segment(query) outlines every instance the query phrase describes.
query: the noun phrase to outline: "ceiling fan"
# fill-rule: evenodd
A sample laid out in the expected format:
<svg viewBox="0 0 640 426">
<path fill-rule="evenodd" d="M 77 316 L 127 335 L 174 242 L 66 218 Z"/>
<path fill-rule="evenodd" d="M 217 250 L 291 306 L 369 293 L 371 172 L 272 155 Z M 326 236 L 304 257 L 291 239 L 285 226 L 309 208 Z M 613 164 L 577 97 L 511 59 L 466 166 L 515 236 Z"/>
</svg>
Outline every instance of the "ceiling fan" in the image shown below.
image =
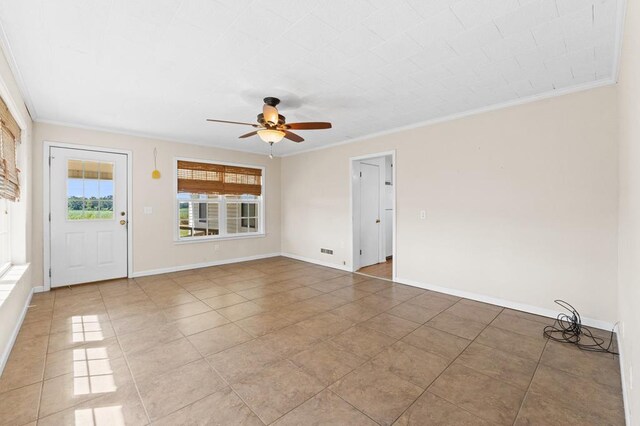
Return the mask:
<svg viewBox="0 0 640 426">
<path fill-rule="evenodd" d="M 327 122 L 310 122 L 286 123 L 285 117 L 279 113 L 276 107 L 280 102 L 279 98 L 271 97 L 264 98 L 263 112 L 257 115 L 257 124 L 224 120 L 208 119 L 206 121 L 233 124 L 247 125 L 259 129 L 239 136 L 239 138 L 246 138 L 257 135 L 265 142 L 271 145 L 280 141 L 285 138 L 294 142 L 299 143 L 305 141 L 302 137 L 289 130 L 304 130 L 327 129 L 332 127 L 331 123 Z"/>
</svg>

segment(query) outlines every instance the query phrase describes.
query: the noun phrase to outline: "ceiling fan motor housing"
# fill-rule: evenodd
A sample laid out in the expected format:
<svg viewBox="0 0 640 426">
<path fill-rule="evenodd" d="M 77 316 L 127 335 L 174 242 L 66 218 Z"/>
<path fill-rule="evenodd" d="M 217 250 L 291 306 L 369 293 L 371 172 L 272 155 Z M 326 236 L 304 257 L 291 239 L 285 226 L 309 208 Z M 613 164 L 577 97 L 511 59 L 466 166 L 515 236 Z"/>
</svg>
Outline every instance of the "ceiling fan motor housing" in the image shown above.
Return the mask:
<svg viewBox="0 0 640 426">
<path fill-rule="evenodd" d="M 261 113 L 257 115 L 257 120 L 261 125 L 265 127 L 269 127 L 267 123 L 264 118 L 264 115 L 265 114 Z M 277 126 L 280 126 L 285 124 L 285 119 L 284 115 L 278 114 L 278 121 Z"/>
<path fill-rule="evenodd" d="M 275 107 L 280 103 L 280 99 L 279 99 L 275 97 L 265 97 L 263 100 L 265 104 L 269 105 L 270 106 Z"/>
</svg>

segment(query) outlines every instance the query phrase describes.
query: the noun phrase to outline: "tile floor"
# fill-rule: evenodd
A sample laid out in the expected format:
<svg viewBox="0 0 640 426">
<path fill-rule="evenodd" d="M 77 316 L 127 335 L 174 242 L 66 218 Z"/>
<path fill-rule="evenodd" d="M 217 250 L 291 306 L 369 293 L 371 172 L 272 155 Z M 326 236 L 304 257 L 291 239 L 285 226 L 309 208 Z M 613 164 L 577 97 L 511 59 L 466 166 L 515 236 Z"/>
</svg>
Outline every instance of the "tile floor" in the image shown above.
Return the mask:
<svg viewBox="0 0 640 426">
<path fill-rule="evenodd" d="M 0 383 L 0 424 L 85 425 L 157 424 L 282 425 L 342 424 L 347 425 L 477 425 L 624 424 L 617 358 L 583 351 L 543 339 L 542 328 L 550 319 L 283 258 L 271 259 L 136 279 L 85 285 L 35 295 Z"/>
</svg>

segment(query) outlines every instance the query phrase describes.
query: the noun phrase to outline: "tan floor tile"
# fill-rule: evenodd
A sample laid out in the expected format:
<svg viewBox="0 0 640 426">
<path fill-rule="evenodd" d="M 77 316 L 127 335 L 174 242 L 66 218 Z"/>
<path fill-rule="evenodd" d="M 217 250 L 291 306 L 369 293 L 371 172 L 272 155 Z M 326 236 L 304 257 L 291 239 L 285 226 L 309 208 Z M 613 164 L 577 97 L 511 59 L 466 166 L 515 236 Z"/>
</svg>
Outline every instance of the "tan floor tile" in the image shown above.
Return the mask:
<svg viewBox="0 0 640 426">
<path fill-rule="evenodd" d="M 291 359 L 296 365 L 315 378 L 326 386 L 330 385 L 360 365 L 366 362 L 366 358 L 362 358 L 329 341 L 321 343 L 295 355 Z"/>
<path fill-rule="evenodd" d="M 321 309 L 324 311 L 336 308 L 343 305 L 348 303 L 347 301 L 339 297 L 335 296 L 331 294 L 324 294 L 319 296 L 311 298 L 301 302 Z"/>
<path fill-rule="evenodd" d="M 112 321 L 112 325 L 117 335 L 122 335 L 150 328 L 154 328 L 162 326 L 168 323 L 169 321 L 165 314 L 161 311 L 149 311 L 151 312 L 146 312 L 136 315 L 129 316 Z"/>
<path fill-rule="evenodd" d="M 423 324 L 431 319 L 440 313 L 441 309 L 425 308 L 425 307 L 409 303 L 410 301 L 398 305 L 389 310 L 388 313 L 395 316 L 417 323 Z"/>
<path fill-rule="evenodd" d="M 175 320 L 203 313 L 212 310 L 210 306 L 200 301 L 196 301 L 198 302 L 193 302 L 179 305 L 168 308 L 164 310 L 165 315 L 171 320 Z"/>
<path fill-rule="evenodd" d="M 73 373 L 75 367 L 79 364 L 83 364 L 85 360 L 112 359 L 122 358 L 123 354 L 119 344 L 116 338 L 112 337 L 99 342 L 93 342 L 70 349 L 58 351 L 47 355 L 44 375 L 44 379 L 48 379 L 66 374 Z"/>
<path fill-rule="evenodd" d="M 149 375 L 138 380 L 137 385 L 146 408 L 152 421 L 165 416 L 225 387 L 225 383 L 205 360 L 198 360 L 165 373 L 159 376 Z"/>
<path fill-rule="evenodd" d="M 194 334 L 229 323 L 229 321 L 221 315 L 214 311 L 210 311 L 204 313 L 176 320 L 173 324 L 186 336 Z"/>
<path fill-rule="evenodd" d="M 476 338 L 476 342 L 508 353 L 535 361 L 539 360 L 546 343 L 543 339 L 529 337 L 514 332 L 490 326 L 482 331 L 480 335 Z"/>
<path fill-rule="evenodd" d="M 486 324 L 472 320 L 460 317 L 445 311 L 430 320 L 427 324 L 432 327 L 466 339 L 474 340 L 486 326 Z"/>
<path fill-rule="evenodd" d="M 351 352 L 361 357 L 370 358 L 374 356 L 388 346 L 389 346 L 397 340 L 389 336 L 361 326 L 355 326 L 338 335 L 332 339 L 333 342 Z"/>
<path fill-rule="evenodd" d="M 128 362 L 132 373 L 137 378 L 147 374 L 160 374 L 185 364 L 201 358 L 200 354 L 196 350 L 185 338 L 156 346 L 152 348 L 138 352 L 134 352 L 127 355 Z"/>
<path fill-rule="evenodd" d="M 489 376 L 503 381 L 526 391 L 530 383 L 537 366 L 537 362 L 523 358 L 474 342 L 458 357 L 454 364 L 459 364 L 472 369 Z"/>
<path fill-rule="evenodd" d="M 392 287 L 392 283 L 388 281 L 384 280 L 374 279 L 366 279 L 368 280 L 358 282 L 353 284 L 353 287 L 357 289 L 366 291 L 371 293 L 375 293 L 382 290 L 387 289 Z"/>
<path fill-rule="evenodd" d="M 544 365 L 539 365 L 532 382 L 529 393 L 550 400 L 554 400 L 565 406 L 570 406 L 592 416 L 597 416 L 609 422 L 616 423 L 624 422 L 624 411 L 621 393 L 612 391 L 610 387 L 596 383 L 592 380 L 572 375 Z"/>
<path fill-rule="evenodd" d="M 130 304 L 122 305 L 118 305 L 108 308 L 109 318 L 113 321 L 130 316 L 143 314 L 144 313 L 155 312 L 159 310 L 158 306 L 150 300 L 144 301 Z"/>
<path fill-rule="evenodd" d="M 78 426 L 115 425 L 145 425 L 149 423 L 143 406 L 133 383 L 127 383 L 117 388 L 114 392 L 105 393 L 95 398 L 38 420 L 38 425 L 45 426 L 73 425 Z"/>
<path fill-rule="evenodd" d="M 0 378 L 0 393 L 38 382 L 42 380 L 45 363 L 46 351 L 48 340 L 48 336 L 41 336 L 30 339 L 19 339 L 15 343 Z"/>
<path fill-rule="evenodd" d="M 53 319 L 51 323 L 51 329 L 49 334 L 77 331 L 78 329 L 78 324 L 84 322 L 89 322 L 110 323 L 110 319 L 106 312 L 104 314 L 94 315 L 75 315 L 71 314 L 63 316 L 58 316 Z"/>
<path fill-rule="evenodd" d="M 236 325 L 230 323 L 198 333 L 186 337 L 203 356 L 207 356 L 224 350 L 252 339 L 253 337 Z"/>
<path fill-rule="evenodd" d="M 383 313 L 364 322 L 360 323 L 361 326 L 372 329 L 385 334 L 396 339 L 399 339 L 410 333 L 422 325 L 387 313 Z"/>
<path fill-rule="evenodd" d="M 497 306 L 474 301 L 466 299 L 463 299 L 458 302 L 445 311 L 457 316 L 485 324 L 491 323 L 495 318 L 504 308 Z"/>
<path fill-rule="evenodd" d="M 488 426 L 491 424 L 483 420 L 431 393 L 425 392 L 394 424 L 394 426 L 438 426 L 442 425 L 459 426 Z"/>
<path fill-rule="evenodd" d="M 0 394 L 0 424 L 7 425 L 21 425 L 36 420 L 37 416 L 40 394 L 42 383 L 40 382 L 34 384 L 16 389 Z"/>
<path fill-rule="evenodd" d="M 429 388 L 430 392 L 494 424 L 513 424 L 523 399 L 525 391 L 492 378 L 460 365 L 451 365 Z"/>
<path fill-rule="evenodd" d="M 503 312 L 506 315 L 512 315 L 517 316 L 524 319 L 541 323 L 545 325 L 549 325 L 554 324 L 555 318 L 546 317 L 525 312 L 511 309 L 505 308 Z"/>
<path fill-rule="evenodd" d="M 193 295 L 197 298 L 201 300 L 220 296 L 232 293 L 231 290 L 221 286 L 216 286 L 210 283 L 210 285 L 204 288 L 197 290 L 192 291 L 190 290 Z"/>
<path fill-rule="evenodd" d="M 276 285 L 270 286 L 263 286 L 255 287 L 250 289 L 237 291 L 237 294 L 243 297 L 248 300 L 251 300 L 261 298 L 288 290 L 288 288 L 281 287 Z"/>
<path fill-rule="evenodd" d="M 492 326 L 527 336 L 544 340 L 543 333 L 544 324 L 514 315 L 503 312 L 496 317 L 491 324 Z"/>
<path fill-rule="evenodd" d="M 382 290 L 374 294 L 379 296 L 386 297 L 400 302 L 404 302 L 425 293 L 425 290 L 413 287 L 395 284 L 392 287 Z"/>
<path fill-rule="evenodd" d="M 183 336 L 177 328 L 172 324 L 164 324 L 157 327 L 152 327 L 119 336 L 119 340 L 122 350 L 126 352 L 138 352 L 153 348 L 158 345 L 176 340 L 182 338 Z"/>
<path fill-rule="evenodd" d="M 313 288 L 319 291 L 326 293 L 334 291 L 350 286 L 359 281 L 354 281 L 353 277 L 346 275 L 348 276 L 340 277 L 330 280 L 325 280 L 312 283 L 306 284 L 308 287 Z"/>
<path fill-rule="evenodd" d="M 442 297 L 436 293 L 432 292 L 428 292 L 411 299 L 407 302 L 413 304 L 418 305 L 431 310 L 438 310 L 443 311 L 454 305 L 458 301 L 447 297 Z"/>
<path fill-rule="evenodd" d="M 268 312 L 266 313 L 259 314 L 237 321 L 236 324 L 240 327 L 254 337 L 258 337 L 285 327 L 293 322 L 275 312 Z"/>
<path fill-rule="evenodd" d="M 580 376 L 591 380 L 597 383 L 611 387 L 613 391 L 620 392 L 621 382 L 619 364 L 619 359 L 609 354 L 599 353 L 595 352 L 583 351 L 572 345 L 549 341 L 546 346 L 543 354 L 540 363 L 574 375 Z"/>
<path fill-rule="evenodd" d="M 423 389 L 390 373 L 385 369 L 375 368 L 372 364 L 367 363 L 347 375 L 331 386 L 330 389 L 343 399 L 382 425 L 390 425 L 408 408 L 423 391 Z"/>
<path fill-rule="evenodd" d="M 165 417 L 153 423 L 157 426 L 194 425 L 203 425 L 210 424 L 214 420 L 216 425 L 233 426 L 262 426 L 263 424 L 259 419 L 229 387 L 212 394 Z"/>
<path fill-rule="evenodd" d="M 150 295 L 151 300 L 160 308 L 165 308 L 179 305 L 189 303 L 197 302 L 199 300 L 184 289 L 180 289 L 180 292 L 173 293 L 169 294 L 164 294 Z"/>
<path fill-rule="evenodd" d="M 74 362 L 74 372 L 46 380 L 43 385 L 39 416 L 44 417 L 116 391 L 120 387 L 132 382 L 132 378 L 126 363 L 123 358 L 110 359 L 106 358 L 100 358 Z"/>
<path fill-rule="evenodd" d="M 256 373 L 246 377 L 232 384 L 234 390 L 260 418 L 266 424 L 270 423 L 308 399 L 323 389 L 323 385 L 288 361 L 282 361 L 271 365 Z"/>
<path fill-rule="evenodd" d="M 273 352 L 283 357 L 287 357 L 303 351 L 315 344 L 319 341 L 318 337 L 309 332 L 303 327 L 298 324 L 293 325 L 261 337 L 261 341 L 268 345 Z"/>
<path fill-rule="evenodd" d="M 428 352 L 438 355 L 450 361 L 456 357 L 469 345 L 471 341 L 453 335 L 427 326 L 422 326 L 401 340 Z"/>
<path fill-rule="evenodd" d="M 345 331 L 355 324 L 351 321 L 329 312 L 325 312 L 302 321 L 295 325 L 304 331 L 307 335 L 312 336 L 320 340 L 324 340 L 337 335 Z"/>
<path fill-rule="evenodd" d="M 348 286 L 331 292 L 328 294 L 350 301 L 355 301 L 371 295 L 371 292 L 366 291 L 358 289 L 356 289 L 352 286 Z"/>
<path fill-rule="evenodd" d="M 366 297 L 358 300 L 355 303 L 359 304 L 383 311 L 389 310 L 402 302 L 396 300 L 385 297 L 379 296 L 375 294 Z"/>
<path fill-rule="evenodd" d="M 249 301 L 216 310 L 223 316 L 232 321 L 237 321 L 261 313 L 265 311 L 264 309 L 253 302 Z"/>
<path fill-rule="evenodd" d="M 271 346 L 261 340 L 253 340 L 207 357 L 207 360 L 224 379 L 231 383 L 235 382 L 248 375 L 254 374 L 261 370 L 266 366 L 282 359 L 282 355 L 273 351 Z"/>
<path fill-rule="evenodd" d="M 279 315 L 287 319 L 293 323 L 299 322 L 308 319 L 317 315 L 326 310 L 322 308 L 315 306 L 308 301 L 302 301 L 290 305 L 284 306 L 276 310 Z"/>
<path fill-rule="evenodd" d="M 330 311 L 332 313 L 336 315 L 340 316 L 353 322 L 360 322 L 365 321 L 383 312 L 384 309 L 375 308 L 359 304 L 356 302 L 351 302 Z"/>
<path fill-rule="evenodd" d="M 218 309 L 242 303 L 247 301 L 247 299 L 242 297 L 237 294 L 233 293 L 228 293 L 226 294 L 217 296 L 209 298 L 203 299 L 205 303 L 214 309 Z"/>
<path fill-rule="evenodd" d="M 406 343 L 400 341 L 385 349 L 371 361 L 372 365 L 377 369 L 386 370 L 391 373 L 424 389 L 425 389 L 443 372 L 448 365 L 449 361 L 436 355 L 424 351 Z"/>
<path fill-rule="evenodd" d="M 554 398 L 547 399 L 539 395 L 528 393 L 516 420 L 515 425 L 518 426 L 541 425 L 560 425 L 573 426 L 596 425 L 614 425 L 625 426 L 624 419 L 618 416 L 614 418 L 602 417 L 575 408 L 571 405 L 564 405 Z"/>
<path fill-rule="evenodd" d="M 333 425 L 337 425 L 341 424 L 353 426 L 378 426 L 375 422 L 346 402 L 329 390 L 325 390 L 288 413 L 273 424 L 279 426 L 290 426 L 305 425 L 310 426 Z"/>
<path fill-rule="evenodd" d="M 59 350 L 68 349 L 86 344 L 92 342 L 99 342 L 111 337 L 116 336 L 110 322 L 104 321 L 96 321 L 93 315 L 83 315 L 76 317 L 77 322 L 73 324 L 72 330 L 50 334 L 49 339 L 48 352 L 51 353 Z"/>
<path fill-rule="evenodd" d="M 52 322 L 49 318 L 44 320 L 36 321 L 23 325 L 20 329 L 18 338 L 26 340 L 31 339 L 38 337 L 46 336 L 50 333 L 51 323 Z"/>
</svg>

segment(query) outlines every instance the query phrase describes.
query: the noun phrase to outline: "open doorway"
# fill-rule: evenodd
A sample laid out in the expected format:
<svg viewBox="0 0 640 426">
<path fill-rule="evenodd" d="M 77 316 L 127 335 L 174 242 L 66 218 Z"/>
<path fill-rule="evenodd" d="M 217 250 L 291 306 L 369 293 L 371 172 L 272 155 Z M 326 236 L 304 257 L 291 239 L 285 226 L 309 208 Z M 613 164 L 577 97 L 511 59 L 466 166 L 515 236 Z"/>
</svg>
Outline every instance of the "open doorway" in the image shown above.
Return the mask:
<svg viewBox="0 0 640 426">
<path fill-rule="evenodd" d="M 360 157 L 351 158 L 352 181 L 353 255 L 353 271 L 380 278 L 393 280 L 395 276 L 395 174 L 394 166 L 396 152 L 386 152 Z"/>
</svg>

